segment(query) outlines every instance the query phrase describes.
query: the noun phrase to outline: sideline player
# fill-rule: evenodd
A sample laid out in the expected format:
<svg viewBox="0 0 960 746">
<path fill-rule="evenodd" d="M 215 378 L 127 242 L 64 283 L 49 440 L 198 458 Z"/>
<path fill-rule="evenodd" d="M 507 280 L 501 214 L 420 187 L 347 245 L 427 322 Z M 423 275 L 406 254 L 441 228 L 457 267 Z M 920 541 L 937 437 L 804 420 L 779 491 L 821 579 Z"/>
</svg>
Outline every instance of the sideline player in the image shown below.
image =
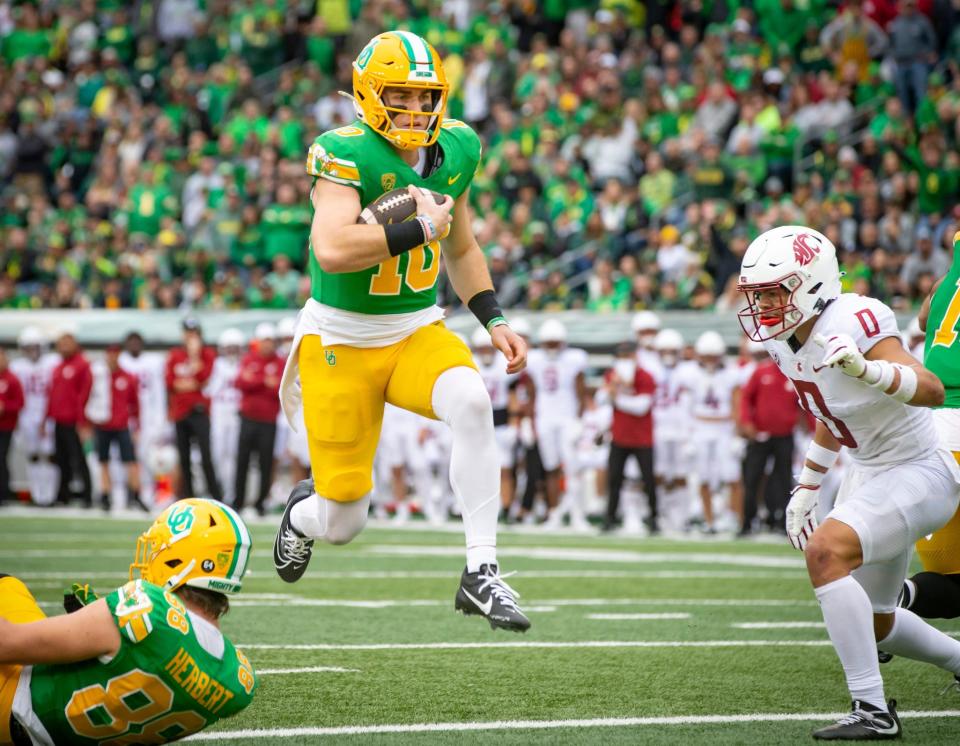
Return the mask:
<svg viewBox="0 0 960 746">
<path fill-rule="evenodd" d="M 15 434 L 17 450 L 27 456 L 26 471 L 29 490 L 34 503 L 45 506 L 54 503 L 58 471 L 51 460 L 54 450 L 53 432 L 49 428 L 44 434 L 43 429 L 53 371 L 60 361 L 59 354 L 44 351 L 49 341 L 47 336 L 36 326 L 25 326 L 18 336 L 18 345 L 22 354 L 10 361 L 10 369 L 20 381 L 24 392 L 24 407 L 20 413 Z"/>
<path fill-rule="evenodd" d="M 495 553 L 500 471 L 490 399 L 467 346 L 442 324 L 443 310 L 436 305 L 436 287 L 440 266 L 440 240 L 445 238 L 444 262 L 453 288 L 491 335 L 493 345 L 505 355 L 509 373 L 521 371 L 526 363 L 526 344 L 508 325 L 497 302 L 485 260 L 471 229 L 469 188 L 480 158 L 480 141 L 469 125 L 443 117 L 450 88 L 438 53 L 420 37 L 407 31 L 380 33 L 365 46 L 353 64 L 353 97 L 358 118 L 350 125 L 320 135 L 309 150 L 306 169 L 314 179 L 311 197 L 314 210 L 309 255 L 312 295 L 299 316 L 297 333 L 280 392 L 292 427 L 302 399 L 314 480 L 300 483 L 290 495 L 275 542 L 274 559 L 278 574 L 289 583 L 298 580 L 305 570 L 316 538 L 338 545 L 351 541 L 364 527 L 369 509 L 372 470 L 385 402 L 449 424 L 452 433 L 451 484 L 461 504 L 468 558 L 454 603 L 457 611 L 484 616 L 493 627 L 524 631 L 530 623 L 517 606 L 515 592 L 501 579 Z M 418 206 L 415 219 L 383 226 L 356 223 L 363 208 L 394 187 L 406 187 Z M 422 188 L 447 195 L 440 206 Z"/>
<path fill-rule="evenodd" d="M 510 412 L 516 408 L 514 391 L 518 376 L 506 372 L 502 357 L 492 345 L 490 337 L 483 328 L 476 328 L 471 337 L 471 347 L 480 373 L 491 399 L 495 432 L 500 456 L 501 472 L 501 514 L 505 522 L 509 522 L 510 513 L 515 494 L 514 470 L 516 462 L 517 438 L 517 423 L 511 420 Z"/>
<path fill-rule="evenodd" d="M 168 507 L 138 539 L 130 582 L 100 600 L 85 586 L 76 586 L 63 602 L 70 614 L 46 618 L 26 586 L 14 577 L 0 574 L 0 746 L 27 744 L 165 743 L 187 736 L 244 709 L 252 699 L 257 682 L 248 658 L 219 631 L 219 618 L 229 610 L 228 594 L 240 591 L 251 547 L 249 532 L 238 515 L 226 506 L 213 500 L 186 499 Z"/>
<path fill-rule="evenodd" d="M 936 284 L 922 306 L 918 320 L 921 330 L 925 332 L 924 365 L 939 377 L 946 389 L 943 407 L 934 410 L 933 419 L 942 443 L 960 463 L 960 349 L 957 327 L 960 316 L 960 231 L 954 235 L 954 250 L 951 268 Z M 924 570 L 905 581 L 901 605 L 924 618 L 960 618 L 960 510 L 948 523 L 931 535 L 920 538 L 915 546 Z"/>
<path fill-rule="evenodd" d="M 928 407 L 942 405 L 945 391 L 939 379 L 904 350 L 892 310 L 876 299 L 841 292 L 835 246 L 822 234 L 804 226 L 785 226 L 762 233 L 748 248 L 743 258 L 739 286 L 749 305 L 738 314 L 747 335 L 762 342 L 782 372 L 792 379 L 803 406 L 819 420 L 787 509 L 787 532 L 792 544 L 805 552 L 807 568 L 833 645 L 841 661 L 852 700 L 852 713 L 812 733 L 817 739 L 862 740 L 899 738 L 902 730 L 893 699 L 887 703 L 877 657 L 878 644 L 885 652 L 935 664 L 955 674 L 960 673 L 960 643 L 896 604 L 916 540 L 944 525 L 957 509 L 960 471 L 951 453 L 940 446 Z M 852 459 L 834 506 L 820 525 L 817 520 L 818 489 L 843 445 Z"/>
</svg>

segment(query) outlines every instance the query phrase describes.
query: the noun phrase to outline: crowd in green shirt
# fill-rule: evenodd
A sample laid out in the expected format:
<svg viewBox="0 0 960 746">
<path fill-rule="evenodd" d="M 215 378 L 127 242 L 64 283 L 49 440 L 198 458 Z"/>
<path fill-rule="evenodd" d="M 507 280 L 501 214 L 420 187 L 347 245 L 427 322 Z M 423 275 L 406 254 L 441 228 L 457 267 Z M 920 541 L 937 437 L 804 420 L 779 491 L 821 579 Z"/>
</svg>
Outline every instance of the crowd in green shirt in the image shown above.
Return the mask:
<svg viewBox="0 0 960 746">
<path fill-rule="evenodd" d="M 472 2 L 468 13 L 442 0 L 196 0 L 186 27 L 164 19 L 162 0 L 131 4 L 114 0 L 88 4 L 14 4 L 12 27 L 0 28 L 0 307 L 87 306 L 157 308 L 293 308 L 310 296 L 304 269 L 312 211 L 302 162 L 308 145 L 320 131 L 352 120 L 351 104 L 335 94 L 351 88 L 351 59 L 380 30 L 410 30 L 439 49 L 452 85 L 447 116 L 466 118 L 480 133 L 485 153 L 471 191 L 478 241 L 491 258 L 505 304 L 541 309 L 723 308 L 735 303 L 731 283 L 748 240 L 775 223 L 806 222 L 833 237 L 849 270 L 847 284 L 905 306 L 915 303 L 920 287 L 905 287 L 898 277 L 916 230 L 929 231 L 940 244 L 957 220 L 960 174 L 957 137 L 960 114 L 960 30 L 940 23 L 941 59 L 913 116 L 904 112 L 877 58 L 851 70 L 820 38 L 838 11 L 825 0 L 702 0 L 695 11 L 668 0 L 546 0 L 540 3 Z M 833 80 L 858 113 L 855 121 L 834 122 L 817 108 Z M 452 289 L 444 284 L 440 299 L 453 303 Z M 721 84 L 722 101 L 710 98 L 715 83 Z"/>
</svg>

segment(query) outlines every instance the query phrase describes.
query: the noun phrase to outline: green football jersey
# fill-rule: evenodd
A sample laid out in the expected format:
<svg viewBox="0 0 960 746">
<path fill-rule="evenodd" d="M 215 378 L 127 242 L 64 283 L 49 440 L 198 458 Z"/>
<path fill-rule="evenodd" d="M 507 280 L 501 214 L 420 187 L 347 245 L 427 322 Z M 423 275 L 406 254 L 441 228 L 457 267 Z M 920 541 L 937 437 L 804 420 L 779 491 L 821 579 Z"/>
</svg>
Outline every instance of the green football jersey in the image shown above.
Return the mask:
<svg viewBox="0 0 960 746">
<path fill-rule="evenodd" d="M 365 207 L 386 192 L 412 184 L 457 198 L 466 191 L 471 183 L 480 159 L 481 145 L 476 133 L 467 125 L 455 119 L 444 119 L 438 140 L 443 156 L 442 164 L 424 179 L 408 165 L 385 139 L 360 121 L 325 133 L 316 138 L 308 153 L 306 169 L 312 176 L 355 188 L 359 193 L 361 205 Z M 322 270 L 311 249 L 309 261 L 313 298 L 323 304 L 344 310 L 367 314 L 396 314 L 422 310 L 435 304 L 440 252 L 439 241 L 386 260 L 375 267 L 355 272 L 330 274 Z"/>
<path fill-rule="evenodd" d="M 946 391 L 944 408 L 960 408 L 960 340 L 960 333 L 957 326 L 960 321 L 960 231 L 954 237 L 954 248 L 952 265 L 931 300 L 925 335 L 924 365 L 941 379 Z"/>
<path fill-rule="evenodd" d="M 211 635 L 211 628 L 196 626 L 177 596 L 143 580 L 133 581 L 105 597 L 120 632 L 121 647 L 112 659 L 99 658 L 74 664 L 34 665 L 29 675 L 33 715 L 25 722 L 24 713 L 16 712 L 18 719 L 37 736 L 37 720 L 49 738 L 40 742 L 80 744 L 129 744 L 164 743 L 198 731 L 218 720 L 235 714 L 249 705 L 258 683 L 247 657 L 224 637 L 221 657 L 217 657 L 199 642 L 202 637 L 211 647 L 219 644 L 219 635 Z"/>
</svg>

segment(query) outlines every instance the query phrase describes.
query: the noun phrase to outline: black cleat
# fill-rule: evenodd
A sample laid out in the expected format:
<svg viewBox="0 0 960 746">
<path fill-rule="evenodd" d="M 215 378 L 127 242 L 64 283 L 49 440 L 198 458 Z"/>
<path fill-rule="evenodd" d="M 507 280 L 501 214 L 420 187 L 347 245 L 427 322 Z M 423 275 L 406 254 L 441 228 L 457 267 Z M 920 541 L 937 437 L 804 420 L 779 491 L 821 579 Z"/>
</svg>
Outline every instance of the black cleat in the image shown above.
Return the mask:
<svg viewBox="0 0 960 746">
<path fill-rule="evenodd" d="M 881 664 L 885 664 L 890 662 L 894 657 L 894 655 L 883 651 L 878 650 L 878 662 Z"/>
<path fill-rule="evenodd" d="M 310 559 L 314 540 L 305 537 L 295 530 L 290 521 L 291 512 L 294 505 L 312 495 L 314 491 L 314 481 L 310 478 L 299 482 L 292 491 L 288 499 L 275 540 L 273 557 L 276 571 L 281 579 L 290 584 L 302 578 Z"/>
<path fill-rule="evenodd" d="M 485 617 L 493 629 L 501 628 L 512 631 L 524 632 L 531 627 L 530 622 L 517 606 L 516 599 L 520 595 L 504 582 L 496 565 L 483 564 L 477 573 L 469 573 L 465 567 L 455 601 L 455 609 L 466 615 L 479 615 Z"/>
<path fill-rule="evenodd" d="M 896 701 L 891 699 L 888 703 L 889 712 L 884 712 L 869 704 L 854 700 L 851 713 L 839 719 L 836 723 L 819 729 L 813 732 L 813 738 L 821 740 L 884 740 L 899 739 L 902 734 L 900 721 L 896 713 Z"/>
</svg>

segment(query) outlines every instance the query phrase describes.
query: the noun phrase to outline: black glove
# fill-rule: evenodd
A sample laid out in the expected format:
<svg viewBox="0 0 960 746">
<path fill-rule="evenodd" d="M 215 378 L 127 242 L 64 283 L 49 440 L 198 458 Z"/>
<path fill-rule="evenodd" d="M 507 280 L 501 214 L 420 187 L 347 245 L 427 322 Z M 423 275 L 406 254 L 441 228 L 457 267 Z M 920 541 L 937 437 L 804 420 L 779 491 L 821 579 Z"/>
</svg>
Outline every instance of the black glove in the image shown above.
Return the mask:
<svg viewBox="0 0 960 746">
<path fill-rule="evenodd" d="M 64 593 L 63 607 L 67 613 L 72 613 L 96 601 L 99 597 L 89 584 L 73 583 L 71 589 Z"/>
</svg>

